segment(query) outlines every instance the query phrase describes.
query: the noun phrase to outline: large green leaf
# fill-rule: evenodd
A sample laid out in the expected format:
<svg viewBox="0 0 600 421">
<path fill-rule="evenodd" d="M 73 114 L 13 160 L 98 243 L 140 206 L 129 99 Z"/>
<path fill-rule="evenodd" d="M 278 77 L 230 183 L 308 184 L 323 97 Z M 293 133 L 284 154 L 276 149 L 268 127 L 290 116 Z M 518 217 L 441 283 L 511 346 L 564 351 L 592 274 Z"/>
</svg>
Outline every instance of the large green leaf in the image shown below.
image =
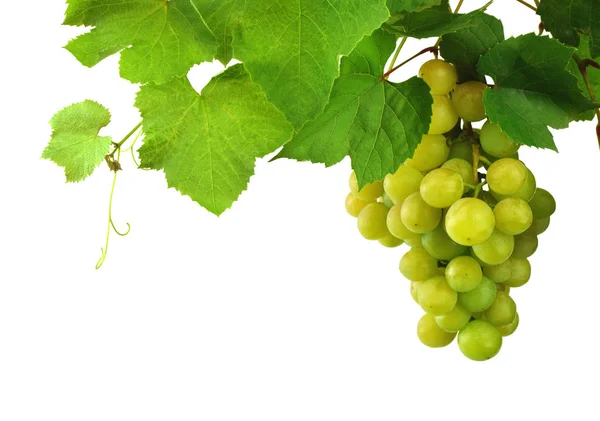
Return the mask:
<svg viewBox="0 0 600 421">
<path fill-rule="evenodd" d="M 582 94 L 576 78 L 568 69 L 574 50 L 550 38 L 528 34 L 515 38 L 511 38 L 499 44 L 482 57 L 478 66 L 479 73 L 493 77 L 496 87 L 485 91 L 484 100 L 487 114 L 490 120 L 500 125 L 502 129 L 518 143 L 543 148 L 556 149 L 552 136 L 547 126 L 558 129 L 567 127 L 570 121 L 576 120 L 580 114 L 596 106 Z"/>
<path fill-rule="evenodd" d="M 100 165 L 109 151 L 112 138 L 99 136 L 99 131 L 110 123 L 111 116 L 106 108 L 95 102 L 86 99 L 86 101 L 68 106 L 54 115 L 50 122 L 53 131 L 51 140 L 43 153 L 42 158 L 51 160 L 60 166 L 64 167 L 67 182 L 76 182 L 84 180 Z"/>
<path fill-rule="evenodd" d="M 580 40 L 578 33 L 589 35 L 589 43 L 592 55 L 593 57 L 600 56 L 600 1 L 596 0 L 542 0 L 537 10 L 544 24 L 545 28 L 556 38 L 572 46 L 578 47 Z"/>
<path fill-rule="evenodd" d="M 150 82 L 165 83 L 173 77 L 185 75 L 194 64 L 213 59 L 217 46 L 213 35 L 198 12 L 188 0 L 70 0 L 64 23 L 68 25 L 82 25 L 95 27 L 90 31 L 69 42 L 66 47 L 82 64 L 91 67 L 110 55 L 121 52 L 120 68 L 121 76 L 133 82 L 146 83 Z"/>
<path fill-rule="evenodd" d="M 411 156 L 422 137 L 427 131 L 430 122 L 432 101 L 428 86 L 421 79 L 413 78 L 399 85 L 381 79 L 386 61 L 395 48 L 395 36 L 382 31 L 378 31 L 363 40 L 348 57 L 342 59 L 340 77 L 336 80 L 329 101 L 322 114 L 306 124 L 290 143 L 285 146 L 278 156 L 333 165 L 349 154 L 360 185 L 382 179 L 386 174 L 394 172 L 403 161 Z"/>
<path fill-rule="evenodd" d="M 429 8 L 429 7 L 438 6 L 445 0 L 387 0 L 387 5 L 390 13 L 407 12 L 413 12 L 418 11 Z"/>
<path fill-rule="evenodd" d="M 169 186 L 175 188 L 215 214 L 219 214 L 228 209 L 246 187 L 253 173 L 256 159 L 274 151 L 292 137 L 292 128 L 283 115 L 268 101 L 258 86 L 252 81 L 242 65 L 236 65 L 214 78 L 199 95 L 186 78 L 177 78 L 164 85 L 147 85 L 141 88 L 135 103 L 142 113 L 144 130 L 146 134 L 144 144 L 140 151 L 143 168 L 164 169 Z"/>
<path fill-rule="evenodd" d="M 243 21 L 235 35 L 233 42 L 235 57 L 244 62 L 253 80 L 261 86 L 271 102 L 277 106 L 297 130 L 308 120 L 319 114 L 326 102 L 334 81 L 338 75 L 339 55 L 348 54 L 361 38 L 380 26 L 390 16 L 384 0 L 357 1 L 341 0 L 255 0 L 246 4 Z"/>
</svg>

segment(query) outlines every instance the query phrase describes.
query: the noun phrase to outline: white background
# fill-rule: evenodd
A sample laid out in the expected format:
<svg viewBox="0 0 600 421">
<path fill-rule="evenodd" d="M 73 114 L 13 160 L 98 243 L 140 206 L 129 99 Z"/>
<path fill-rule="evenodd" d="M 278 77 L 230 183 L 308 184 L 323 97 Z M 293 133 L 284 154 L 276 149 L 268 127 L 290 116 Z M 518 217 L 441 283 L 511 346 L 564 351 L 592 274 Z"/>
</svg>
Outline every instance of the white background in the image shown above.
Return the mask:
<svg viewBox="0 0 600 421">
<path fill-rule="evenodd" d="M 62 170 L 39 158 L 51 132 L 47 122 L 56 110 L 89 97 L 111 109 L 114 121 L 104 133 L 120 138 L 139 121 L 133 102 L 136 88 L 118 77 L 116 55 L 90 70 L 80 65 L 62 46 L 82 29 L 62 27 L 63 1 L 3 3 L 0 28 L 2 88 L 0 94 L 2 133 L 0 224 L 0 421 L 33 420 L 207 420 L 417 420 L 596 419 L 600 371 L 598 299 L 600 292 L 598 265 L 600 156 L 591 123 L 577 124 L 555 134 L 560 153 L 524 149 L 521 156 L 537 176 L 538 184 L 554 192 L 559 208 L 533 259 L 533 279 L 514 294 L 522 321 L 517 333 L 505 340 L 501 354 L 489 362 L 476 363 L 463 358 L 455 344 L 440 350 L 427 349 L 416 338 L 416 324 L 422 312 L 409 296 L 409 284 L 397 271 L 398 260 L 405 249 L 388 249 L 362 239 L 344 208 L 350 162 L 331 168 L 282 160 L 270 164 L 260 160 L 250 186 L 233 209 L 218 219 L 175 191 L 167 189 L 162 173 L 137 171 L 126 157 L 116 192 L 114 215 L 117 225 L 132 224 L 132 233 L 126 238 L 113 237 L 105 267 L 93 270 L 104 238 L 110 173 L 104 166 L 83 184 L 65 185 Z M 515 1 L 501 0 L 489 10 L 504 19 L 507 36 L 530 31 L 538 27 L 535 15 Z M 194 85 L 199 89 L 220 67 L 207 65 L 193 69 Z M 410 41 L 403 58 L 433 41 Z M 420 61 L 400 72 L 403 79 L 415 74 Z M 466 1 L 466 11 L 482 5 L 483 1 Z"/>
</svg>

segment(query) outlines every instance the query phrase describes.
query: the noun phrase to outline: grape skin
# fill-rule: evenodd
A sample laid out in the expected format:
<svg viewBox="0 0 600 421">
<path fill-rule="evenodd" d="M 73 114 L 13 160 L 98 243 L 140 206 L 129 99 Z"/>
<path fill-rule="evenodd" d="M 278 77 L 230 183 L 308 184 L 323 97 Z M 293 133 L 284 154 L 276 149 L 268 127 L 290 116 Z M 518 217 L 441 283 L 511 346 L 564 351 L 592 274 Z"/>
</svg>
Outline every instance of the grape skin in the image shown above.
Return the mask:
<svg viewBox="0 0 600 421">
<path fill-rule="evenodd" d="M 460 351 L 468 358 L 477 361 L 485 361 L 497 355 L 501 348 L 502 344 L 502 337 L 499 331 L 492 325 L 485 321 L 479 320 L 475 320 L 468 323 L 466 327 L 458 333 L 458 343 Z"/>
<path fill-rule="evenodd" d="M 402 205 L 401 212 L 401 218 L 406 228 L 415 233 L 421 234 L 433 231 L 439 224 L 442 212 L 441 209 L 435 208 L 426 203 L 418 192 L 409 196 Z"/>
<path fill-rule="evenodd" d="M 445 219 L 445 224 L 446 230 L 450 237 L 459 244 L 467 246 L 472 246 L 483 242 L 489 238 L 494 231 L 495 223 L 494 213 L 486 203 L 476 198 L 463 198 L 454 203 L 447 212 Z"/>
<path fill-rule="evenodd" d="M 383 203 L 377 202 L 372 202 L 363 208 L 359 214 L 357 220 L 358 229 L 363 237 L 369 240 L 378 240 L 389 234 L 386 221 L 387 220 L 388 208 Z"/>
<path fill-rule="evenodd" d="M 350 215 L 357 218 L 361 210 L 370 203 L 366 201 L 362 200 L 357 197 L 352 193 L 349 193 L 346 198 L 345 205 L 347 211 Z"/>
<path fill-rule="evenodd" d="M 482 149 L 488 154 L 494 157 L 501 158 L 510 157 L 518 151 L 519 145 L 512 140 L 509 136 L 505 134 L 497 124 L 493 123 L 488 120 L 482 127 L 480 133 L 480 140 Z"/>
<path fill-rule="evenodd" d="M 457 300 L 457 292 L 452 289 L 447 283 L 445 277 L 442 275 L 438 275 L 425 281 L 419 286 L 417 295 L 419 304 L 427 313 L 435 315 L 441 315 L 449 312 L 455 307 Z"/>
<path fill-rule="evenodd" d="M 514 249 L 514 237 L 506 234 L 498 230 L 495 230 L 487 240 L 472 247 L 474 254 L 487 265 L 499 265 L 508 259 L 511 255 Z"/>
<path fill-rule="evenodd" d="M 455 111 L 450 100 L 447 96 L 434 95 L 433 97 L 432 114 L 430 126 L 428 133 L 432 135 L 440 135 L 449 131 L 458 123 L 458 116 Z"/>
<path fill-rule="evenodd" d="M 494 282 L 484 276 L 477 287 L 470 291 L 458 294 L 458 303 L 464 308 L 472 313 L 485 311 L 493 302 L 496 296 L 497 290 Z"/>
<path fill-rule="evenodd" d="M 483 120 L 486 115 L 483 99 L 483 93 L 487 86 L 486 84 L 478 81 L 467 81 L 467 82 L 457 85 L 452 96 L 452 104 L 459 117 L 468 122 L 475 122 Z"/>
<path fill-rule="evenodd" d="M 385 192 L 395 204 L 401 203 L 411 194 L 418 191 L 424 175 L 418 170 L 410 166 L 405 165 L 401 165 L 394 174 L 389 174 L 384 178 L 383 187 Z"/>
<path fill-rule="evenodd" d="M 430 278 L 435 277 L 438 273 L 438 261 L 426 252 L 428 251 L 421 247 L 413 247 L 401 258 L 399 266 L 400 271 L 405 278 L 414 282 L 423 282 Z"/>
<path fill-rule="evenodd" d="M 413 155 L 412 159 L 406 161 L 405 165 L 407 165 L 421 172 L 427 172 L 442 165 L 448 157 L 450 151 L 445 137 L 440 134 L 436 135 L 428 134 L 423 136 Z M 418 185 L 414 191 L 418 191 L 419 187 Z M 423 176 L 421 175 L 419 182 L 422 180 Z"/>
<path fill-rule="evenodd" d="M 454 332 L 447 332 L 440 328 L 437 324 L 434 316 L 430 314 L 424 314 L 419 321 L 417 327 L 417 334 L 420 341 L 426 346 L 434 348 L 444 347 L 448 345 L 453 341 L 457 334 Z"/>
<path fill-rule="evenodd" d="M 508 195 L 516 193 L 525 183 L 527 179 L 527 168 L 518 160 L 511 158 L 503 158 L 491 164 L 486 177 L 490 190 L 499 194 Z"/>
<path fill-rule="evenodd" d="M 362 200 L 369 202 L 375 201 L 382 195 L 383 191 L 383 186 L 382 182 L 376 182 L 365 185 L 359 192 L 357 176 L 354 171 L 351 174 L 349 181 L 349 186 L 352 193 L 357 197 Z"/>
<path fill-rule="evenodd" d="M 446 278 L 449 285 L 458 292 L 467 292 L 477 288 L 483 277 L 482 268 L 476 260 L 469 256 L 459 256 L 450 261 L 446 269 Z"/>
<path fill-rule="evenodd" d="M 507 235 L 517 235 L 526 231 L 531 225 L 533 221 L 533 213 L 528 203 L 521 199 L 515 198 L 506 198 L 497 203 L 494 209 L 494 213 L 496 222 L 496 228 Z"/>
<path fill-rule="evenodd" d="M 461 198 L 464 190 L 464 185 L 461 175 L 451 169 L 443 168 L 439 168 L 433 170 L 426 175 L 422 181 L 420 187 L 420 194 L 424 201 L 436 208 L 444 208 L 449 207 L 455 202 Z"/>
<path fill-rule="evenodd" d="M 419 71 L 419 75 L 429 86 L 432 95 L 446 95 L 454 89 L 457 79 L 457 73 L 453 65 L 437 58 L 426 62 L 422 65 Z"/>
</svg>

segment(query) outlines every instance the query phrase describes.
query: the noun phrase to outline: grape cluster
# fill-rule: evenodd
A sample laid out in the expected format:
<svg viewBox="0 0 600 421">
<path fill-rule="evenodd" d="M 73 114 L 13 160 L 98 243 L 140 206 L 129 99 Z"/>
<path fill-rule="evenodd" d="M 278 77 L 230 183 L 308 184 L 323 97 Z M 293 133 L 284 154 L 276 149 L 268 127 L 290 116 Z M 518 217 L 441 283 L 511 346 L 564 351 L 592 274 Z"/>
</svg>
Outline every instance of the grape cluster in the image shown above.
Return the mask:
<svg viewBox="0 0 600 421">
<path fill-rule="evenodd" d="M 550 192 L 537 187 L 534 175 L 518 157 L 519 146 L 494 123 L 486 121 L 480 130 L 472 128 L 471 123 L 484 120 L 486 116 L 482 97 L 487 85 L 475 80 L 456 85 L 457 73 L 451 64 L 436 59 L 423 64 L 419 74 L 429 85 L 434 99 L 432 120 L 429 133 L 424 135 L 412 158 L 407 160 L 392 174 L 388 174 L 383 181 L 369 184 L 359 190 L 356 176 L 353 172 L 349 181 L 351 191 L 346 200 L 346 208 L 349 214 L 357 218 L 359 232 L 367 239 L 376 240 L 386 247 L 397 247 L 404 243 L 411 247 L 401 259 L 399 269 L 403 276 L 411 281 L 410 291 L 414 299 L 426 313 L 418 322 L 417 333 L 421 342 L 430 347 L 448 346 L 458 335 L 458 346 L 466 357 L 478 361 L 490 359 L 499 352 L 504 337 L 512 334 L 520 323 L 516 305 L 510 294 L 511 289 L 525 285 L 531 277 L 531 267 L 528 259 L 538 248 L 538 236 L 546 230 L 557 205 Z M 448 135 L 449 130 L 455 132 L 460 118 L 464 123 L 458 135 Z"/>
</svg>

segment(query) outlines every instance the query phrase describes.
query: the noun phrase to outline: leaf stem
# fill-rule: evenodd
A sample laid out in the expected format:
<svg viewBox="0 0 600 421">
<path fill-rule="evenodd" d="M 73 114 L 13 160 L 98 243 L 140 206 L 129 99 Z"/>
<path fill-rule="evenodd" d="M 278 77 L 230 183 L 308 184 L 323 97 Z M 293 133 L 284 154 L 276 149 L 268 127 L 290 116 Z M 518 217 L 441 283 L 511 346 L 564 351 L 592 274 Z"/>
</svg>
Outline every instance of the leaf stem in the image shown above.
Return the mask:
<svg viewBox="0 0 600 421">
<path fill-rule="evenodd" d="M 536 7 L 539 7 L 540 3 L 540 0 L 534 0 Z"/>
<path fill-rule="evenodd" d="M 493 163 L 490 160 L 485 157 L 480 155 L 479 160 L 481 162 L 482 162 L 487 165 L 491 165 Z"/>
<path fill-rule="evenodd" d="M 590 99 L 594 102 L 596 102 L 596 97 L 593 89 L 589 80 L 587 69 L 588 67 L 592 67 L 600 69 L 600 64 L 590 59 L 581 59 L 579 56 L 575 55 L 573 56 L 577 63 L 589 93 Z M 600 109 L 596 107 L 595 111 L 596 117 L 598 121 L 596 128 L 596 132 L 598 143 L 600 149 Z"/>
<path fill-rule="evenodd" d="M 460 0 L 455 9 L 453 13 L 455 13 L 455 15 L 459 11 L 463 4 L 464 0 Z"/>
<path fill-rule="evenodd" d="M 115 150 L 120 149 L 127 140 L 136 133 L 138 129 L 140 129 L 143 123 L 144 122 L 139 122 L 121 141 L 117 143 L 113 143 L 115 147 Z"/>
<path fill-rule="evenodd" d="M 537 8 L 535 7 L 523 0 L 516 0 L 516 1 L 529 8 L 535 12 L 537 12 Z M 536 3 L 537 5 L 537 2 Z"/>
<path fill-rule="evenodd" d="M 422 50 L 403 62 L 387 71 L 383 76 L 384 77 L 381 78 L 386 79 L 394 72 L 406 64 L 424 54 L 430 52 L 437 52 L 437 47 L 433 46 L 434 47 L 428 47 Z"/>
<path fill-rule="evenodd" d="M 395 64 L 404 45 L 408 39 L 408 37 L 404 37 L 396 49 L 396 50 L 393 57 L 391 62 L 388 68 L 388 72 L 389 71 L 393 68 Z"/>
</svg>

